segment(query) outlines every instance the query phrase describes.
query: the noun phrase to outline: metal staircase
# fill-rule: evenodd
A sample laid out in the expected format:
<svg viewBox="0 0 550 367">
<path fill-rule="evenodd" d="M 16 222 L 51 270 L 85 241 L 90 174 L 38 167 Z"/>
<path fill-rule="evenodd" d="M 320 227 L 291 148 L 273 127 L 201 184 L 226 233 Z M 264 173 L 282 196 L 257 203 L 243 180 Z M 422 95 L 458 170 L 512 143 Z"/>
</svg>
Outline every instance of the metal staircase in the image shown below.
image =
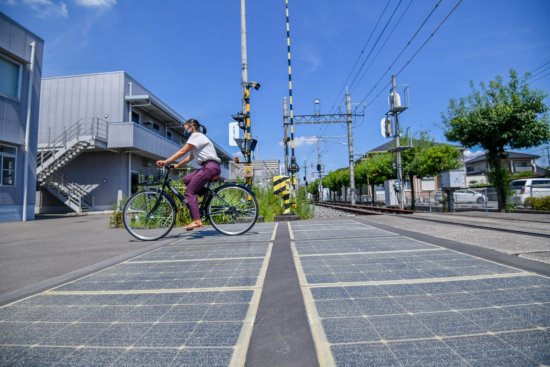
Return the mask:
<svg viewBox="0 0 550 367">
<path fill-rule="evenodd" d="M 106 148 L 107 144 L 108 130 L 108 123 L 98 118 L 90 119 L 81 119 L 45 146 L 38 148 L 37 165 L 37 181 L 39 186 L 45 189 L 68 206 L 77 213 L 81 213 L 92 209 L 92 205 L 86 197 L 89 196 L 92 187 L 80 185 L 66 176 L 61 170 L 65 166 L 79 155 L 85 151 L 97 148 Z"/>
</svg>

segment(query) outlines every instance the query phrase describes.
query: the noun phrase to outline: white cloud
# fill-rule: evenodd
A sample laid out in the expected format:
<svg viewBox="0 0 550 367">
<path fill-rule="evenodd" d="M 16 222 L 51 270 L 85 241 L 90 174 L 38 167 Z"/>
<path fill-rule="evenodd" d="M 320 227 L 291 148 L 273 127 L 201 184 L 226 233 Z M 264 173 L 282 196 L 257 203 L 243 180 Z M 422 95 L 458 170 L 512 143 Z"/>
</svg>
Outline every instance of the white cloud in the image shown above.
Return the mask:
<svg viewBox="0 0 550 367">
<path fill-rule="evenodd" d="M 484 154 L 486 152 L 482 150 L 475 151 L 474 153 L 472 150 L 468 149 L 467 148 L 464 152 L 464 158 L 467 160 L 469 160 L 477 157 Z"/>
<path fill-rule="evenodd" d="M 75 0 L 76 4 L 87 7 L 111 8 L 112 6 L 116 5 L 116 0 Z"/>
<path fill-rule="evenodd" d="M 69 14 L 67 6 L 64 2 L 55 2 L 51 0 L 22 0 L 23 4 L 31 8 L 36 14 L 39 18 L 60 17 L 67 18 Z"/>
<path fill-rule="evenodd" d="M 298 137 L 294 139 L 294 144 L 295 148 L 301 147 L 304 146 L 312 145 L 316 144 L 318 140 L 318 136 L 312 136 L 310 137 Z M 283 142 L 279 142 L 279 146 L 283 146 Z M 290 147 L 290 143 L 289 141 L 289 145 Z"/>
</svg>

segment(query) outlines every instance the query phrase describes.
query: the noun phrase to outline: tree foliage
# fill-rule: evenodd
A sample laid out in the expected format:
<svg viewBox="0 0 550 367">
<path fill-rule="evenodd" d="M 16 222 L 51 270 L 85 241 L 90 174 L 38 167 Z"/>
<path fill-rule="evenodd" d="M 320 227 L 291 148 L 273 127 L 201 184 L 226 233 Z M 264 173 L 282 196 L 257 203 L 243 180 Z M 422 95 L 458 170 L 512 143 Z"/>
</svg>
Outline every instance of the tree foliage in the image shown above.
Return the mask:
<svg viewBox="0 0 550 367">
<path fill-rule="evenodd" d="M 449 140 L 459 142 L 466 147 L 480 146 L 486 150 L 488 161 L 492 169 L 490 176 L 496 188 L 499 200 L 499 210 L 504 211 L 508 189 L 507 170 L 502 167 L 502 160 L 506 158 L 505 149 L 520 149 L 540 145 L 550 140 L 550 129 L 548 123 L 547 107 L 544 102 L 546 94 L 541 91 L 529 89 L 528 81 L 529 73 L 521 81 L 516 71 L 511 70 L 508 83 L 504 82 L 502 77 L 498 76 L 486 86 L 482 81 L 477 89 L 471 81 L 471 94 L 458 100 L 452 99 L 449 104 L 447 112 L 442 118 L 446 128 L 445 135 Z"/>
</svg>

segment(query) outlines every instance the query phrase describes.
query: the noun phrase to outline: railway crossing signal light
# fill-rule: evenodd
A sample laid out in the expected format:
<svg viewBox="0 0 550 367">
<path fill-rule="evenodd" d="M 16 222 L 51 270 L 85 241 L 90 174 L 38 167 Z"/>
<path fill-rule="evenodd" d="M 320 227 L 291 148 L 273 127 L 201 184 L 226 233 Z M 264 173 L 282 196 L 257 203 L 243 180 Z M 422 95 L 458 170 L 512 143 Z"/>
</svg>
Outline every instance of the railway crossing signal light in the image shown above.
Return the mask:
<svg viewBox="0 0 550 367">
<path fill-rule="evenodd" d="M 240 112 L 230 116 L 238 123 L 239 128 L 245 130 L 246 128 L 246 124 L 247 114 L 244 114 Z"/>
<path fill-rule="evenodd" d="M 245 156 L 249 153 L 254 151 L 255 147 L 256 147 L 257 141 L 256 139 L 247 139 L 249 140 L 241 139 L 234 139 L 237 144 L 242 154 Z"/>
<path fill-rule="evenodd" d="M 299 171 L 299 167 L 297 163 L 296 162 L 295 157 L 292 157 L 291 159 L 291 163 L 289 164 L 288 171 L 292 173 L 293 174 Z"/>
</svg>

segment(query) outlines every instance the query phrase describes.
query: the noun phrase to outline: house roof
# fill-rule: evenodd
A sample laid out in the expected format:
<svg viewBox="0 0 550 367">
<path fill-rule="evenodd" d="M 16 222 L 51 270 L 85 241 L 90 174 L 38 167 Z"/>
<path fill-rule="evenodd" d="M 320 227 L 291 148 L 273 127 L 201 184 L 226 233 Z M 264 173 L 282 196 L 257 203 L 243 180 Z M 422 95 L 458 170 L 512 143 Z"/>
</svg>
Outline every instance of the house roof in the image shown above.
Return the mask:
<svg viewBox="0 0 550 367">
<path fill-rule="evenodd" d="M 507 159 L 516 159 L 514 160 L 523 159 L 535 159 L 540 158 L 538 157 L 540 156 L 531 154 L 516 152 L 505 152 L 507 156 Z M 486 153 L 483 154 L 466 161 L 465 162 L 465 164 L 479 163 L 478 162 L 486 161 Z"/>
<path fill-rule="evenodd" d="M 395 148 L 395 140 L 393 139 L 387 142 L 368 151 L 365 155 L 371 153 L 386 152 L 391 150 Z M 461 146 L 445 143 L 434 142 L 434 144 L 439 145 L 444 144 L 453 146 L 460 149 L 464 148 Z M 410 140 L 406 139 L 402 139 L 401 142 L 402 146 L 408 146 Z M 421 143 L 422 141 L 418 139 L 413 139 L 413 146 L 415 146 Z"/>
</svg>

